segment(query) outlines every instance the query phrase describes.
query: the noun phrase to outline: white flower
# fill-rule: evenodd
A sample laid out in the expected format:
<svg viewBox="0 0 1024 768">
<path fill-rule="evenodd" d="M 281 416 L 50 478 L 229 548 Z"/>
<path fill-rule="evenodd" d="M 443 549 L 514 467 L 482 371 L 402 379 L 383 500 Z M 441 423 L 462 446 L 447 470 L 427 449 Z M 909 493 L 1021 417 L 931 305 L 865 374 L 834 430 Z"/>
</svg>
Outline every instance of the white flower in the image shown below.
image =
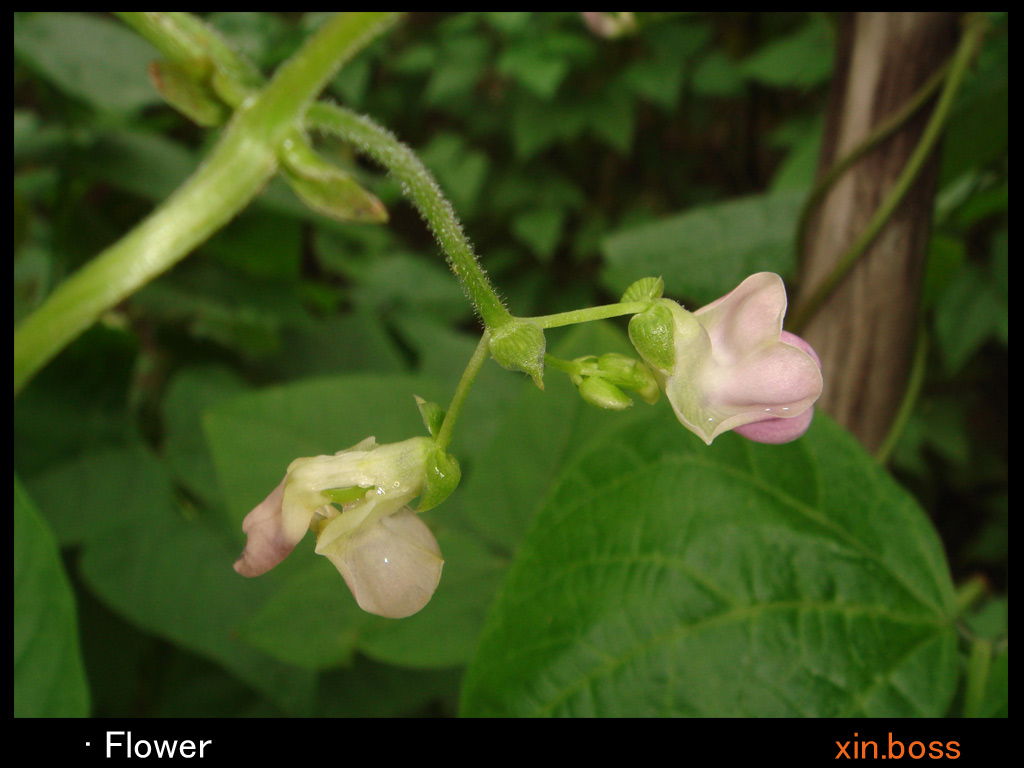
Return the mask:
<svg viewBox="0 0 1024 768">
<path fill-rule="evenodd" d="M 391 618 L 407 617 L 421 609 L 430 599 L 440 579 L 443 561 L 436 539 L 407 503 L 423 493 L 436 451 L 433 441 L 423 436 L 398 443 L 378 445 L 372 437 L 335 455 L 295 459 L 279 486 L 244 519 L 243 530 L 247 535 L 247 546 L 234 567 L 242 576 L 258 576 L 274 567 L 288 555 L 309 528 L 317 533 L 316 552 L 329 558 L 339 570 L 362 609 Z"/>
</svg>

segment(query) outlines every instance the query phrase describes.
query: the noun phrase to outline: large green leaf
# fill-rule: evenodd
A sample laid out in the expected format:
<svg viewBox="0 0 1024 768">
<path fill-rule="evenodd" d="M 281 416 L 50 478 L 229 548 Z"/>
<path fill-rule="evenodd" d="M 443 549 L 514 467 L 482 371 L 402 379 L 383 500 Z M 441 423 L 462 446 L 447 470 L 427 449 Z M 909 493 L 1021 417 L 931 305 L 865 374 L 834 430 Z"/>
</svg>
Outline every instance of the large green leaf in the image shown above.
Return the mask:
<svg viewBox="0 0 1024 768">
<path fill-rule="evenodd" d="M 71 96 L 81 99 L 97 108 L 118 112 L 138 110 L 161 100 L 146 74 L 148 64 L 157 56 L 156 50 L 121 24 L 112 20 L 73 12 L 15 15 L 15 56 Z"/>
<path fill-rule="evenodd" d="M 14 716 L 19 717 L 79 717 L 89 715 L 89 694 L 79 646 L 75 604 L 54 537 L 16 475 L 14 489 Z"/>
<path fill-rule="evenodd" d="M 465 715 L 652 716 L 935 716 L 945 713 L 954 691 L 957 670 L 951 581 L 937 536 L 921 509 L 847 434 L 821 415 L 803 440 L 784 446 L 758 445 L 728 434 L 708 448 L 667 419 L 633 426 L 598 444 L 564 471 L 521 546 L 489 618 L 464 686 L 463 711 Z"/>
<path fill-rule="evenodd" d="M 794 265 L 794 236 L 797 219 L 805 191 L 786 191 L 701 206 L 664 219 L 612 234 L 601 243 L 606 265 L 602 280 L 611 290 L 620 293 L 634 281 L 645 276 L 663 276 L 667 295 L 689 299 L 702 306 L 729 292 L 751 273 L 770 270 L 786 277 Z"/>
<path fill-rule="evenodd" d="M 83 581 L 103 603 L 135 625 L 213 660 L 286 711 L 305 712 L 314 692 L 314 675 L 282 664 L 237 641 L 234 630 L 264 602 L 274 583 L 242 580 L 230 567 L 241 547 L 216 529 L 215 520 L 181 515 L 166 467 L 142 446 L 103 449 L 68 461 L 34 477 L 32 485 L 48 518 L 60 534 L 61 540 L 81 545 L 79 569 Z"/>
</svg>

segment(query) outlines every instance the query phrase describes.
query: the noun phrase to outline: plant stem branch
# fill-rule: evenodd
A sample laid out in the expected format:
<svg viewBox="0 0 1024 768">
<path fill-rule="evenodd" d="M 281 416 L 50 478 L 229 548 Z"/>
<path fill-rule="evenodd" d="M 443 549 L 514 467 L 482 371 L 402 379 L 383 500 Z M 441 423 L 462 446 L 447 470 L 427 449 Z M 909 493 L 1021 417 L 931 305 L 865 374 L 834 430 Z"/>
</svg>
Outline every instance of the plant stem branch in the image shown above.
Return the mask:
<svg viewBox="0 0 1024 768">
<path fill-rule="evenodd" d="M 473 383 L 489 353 L 490 334 L 485 330 L 458 384 L 435 440 L 438 447 L 445 450 L 451 441 L 455 424 L 460 414 Z"/>
<path fill-rule="evenodd" d="M 512 316 L 499 298 L 479 262 L 451 205 L 430 173 L 411 149 L 396 138 L 392 133 L 366 117 L 333 104 L 319 103 L 312 106 L 307 113 L 307 127 L 337 135 L 386 168 L 400 183 L 403 193 L 410 199 L 434 234 L 446 255 L 446 260 L 488 330 L 493 332 L 512 320 Z"/>
<path fill-rule="evenodd" d="M 548 315 L 524 318 L 529 321 L 535 323 L 543 329 L 565 326 L 643 312 L 650 306 L 650 302 L 621 302 L 616 304 L 604 305 Z"/>
<path fill-rule="evenodd" d="M 171 267 L 231 219 L 252 200 L 277 169 L 278 144 L 298 124 L 307 108 L 339 66 L 394 20 L 394 14 L 356 13 L 340 14 L 324 23 L 297 53 L 282 66 L 267 87 L 239 108 L 208 158 L 184 185 L 138 226 L 59 286 L 14 332 L 14 386 L 15 398 L 32 376 L 101 315 L 144 284 Z"/>
</svg>

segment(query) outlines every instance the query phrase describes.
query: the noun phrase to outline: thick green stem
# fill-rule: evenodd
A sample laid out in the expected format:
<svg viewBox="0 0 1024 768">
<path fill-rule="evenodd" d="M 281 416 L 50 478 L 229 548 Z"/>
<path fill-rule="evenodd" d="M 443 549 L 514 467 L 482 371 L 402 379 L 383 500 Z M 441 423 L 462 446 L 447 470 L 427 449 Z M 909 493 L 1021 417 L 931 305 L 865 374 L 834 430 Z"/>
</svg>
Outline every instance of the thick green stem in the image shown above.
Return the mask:
<svg viewBox="0 0 1024 768">
<path fill-rule="evenodd" d="M 446 449 L 451 440 L 455 424 L 474 381 L 489 353 L 490 334 L 485 330 L 459 382 L 436 438 L 435 442 L 442 451 Z"/>
<path fill-rule="evenodd" d="M 255 197 L 277 168 L 278 145 L 301 120 L 306 109 L 341 64 L 393 20 L 394 14 L 355 13 L 341 14 L 324 23 L 302 49 L 281 67 L 269 85 L 237 112 L 209 157 L 181 188 L 142 223 L 59 286 L 44 303 L 17 328 L 14 335 L 14 391 L 16 396 L 30 378 L 105 311 L 172 266 L 226 223 Z"/>
<path fill-rule="evenodd" d="M 411 149 L 401 142 L 390 132 L 365 117 L 333 104 L 319 103 L 312 106 L 306 115 L 308 128 L 332 133 L 350 143 L 384 167 L 400 182 L 403 193 L 411 200 L 437 239 L 446 256 L 447 261 L 488 330 L 494 331 L 512 321 L 512 316 L 499 298 L 481 266 L 451 205 L 430 173 Z"/>
</svg>

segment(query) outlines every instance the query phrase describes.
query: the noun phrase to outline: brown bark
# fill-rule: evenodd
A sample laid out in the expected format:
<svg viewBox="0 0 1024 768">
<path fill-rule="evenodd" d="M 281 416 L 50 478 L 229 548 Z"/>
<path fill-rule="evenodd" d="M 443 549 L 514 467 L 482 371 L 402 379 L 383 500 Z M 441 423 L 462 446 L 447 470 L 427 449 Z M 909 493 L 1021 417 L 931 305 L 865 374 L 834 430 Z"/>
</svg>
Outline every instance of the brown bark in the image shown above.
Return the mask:
<svg viewBox="0 0 1024 768">
<path fill-rule="evenodd" d="M 918 302 L 932 215 L 939 156 L 936 151 L 884 229 L 802 333 L 822 358 L 825 388 L 819 405 L 857 436 L 870 451 L 881 445 L 900 403 L 908 376 L 916 333 Z M 859 144 L 881 122 L 901 108 L 951 55 L 957 40 L 959 14 L 944 12 L 857 12 L 843 16 L 820 164 L 822 174 Z M 861 159 L 833 186 L 811 223 L 805 243 L 798 305 L 812 294 L 862 231 L 903 170 L 931 114 L 934 99 L 898 131 Z"/>
</svg>

